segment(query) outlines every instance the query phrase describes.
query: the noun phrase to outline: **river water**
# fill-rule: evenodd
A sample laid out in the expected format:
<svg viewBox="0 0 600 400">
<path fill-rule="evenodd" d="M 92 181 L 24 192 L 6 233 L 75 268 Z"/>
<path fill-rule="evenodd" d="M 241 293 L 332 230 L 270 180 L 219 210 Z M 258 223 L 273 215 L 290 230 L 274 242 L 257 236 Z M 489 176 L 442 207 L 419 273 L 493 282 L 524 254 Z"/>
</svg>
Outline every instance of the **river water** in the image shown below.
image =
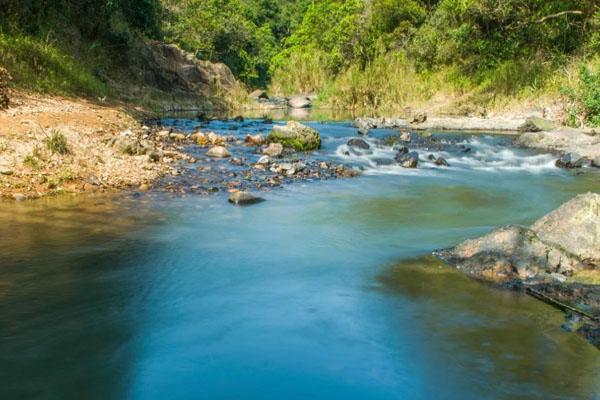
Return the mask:
<svg viewBox="0 0 600 400">
<path fill-rule="evenodd" d="M 562 313 L 530 297 L 489 287 L 466 278 L 427 255 L 434 249 L 447 247 L 507 223 L 528 224 L 580 192 L 600 190 L 598 174 L 587 172 L 581 176 L 553 168 L 553 157 L 513 148 L 510 138 L 485 135 L 452 137 L 472 151 L 440 153 L 452 166 L 443 170 L 426 161 L 417 171 L 378 165 L 374 160 L 393 154 L 384 147 L 369 155 L 345 155 L 345 141 L 356 132 L 347 123 L 311 123 L 324 135 L 322 157 L 363 168 L 365 174 L 355 179 L 298 183 L 261 194 L 268 201 L 242 209 L 227 204 L 225 193 L 212 196 L 177 196 L 160 193 L 61 197 L 21 203 L 0 202 L 0 398 L 77 399 L 600 399 L 600 352 L 579 336 L 561 330 Z M 192 129 L 195 121 L 166 120 L 166 124 Z M 211 128 L 236 133 L 227 123 L 217 123 Z"/>
</svg>

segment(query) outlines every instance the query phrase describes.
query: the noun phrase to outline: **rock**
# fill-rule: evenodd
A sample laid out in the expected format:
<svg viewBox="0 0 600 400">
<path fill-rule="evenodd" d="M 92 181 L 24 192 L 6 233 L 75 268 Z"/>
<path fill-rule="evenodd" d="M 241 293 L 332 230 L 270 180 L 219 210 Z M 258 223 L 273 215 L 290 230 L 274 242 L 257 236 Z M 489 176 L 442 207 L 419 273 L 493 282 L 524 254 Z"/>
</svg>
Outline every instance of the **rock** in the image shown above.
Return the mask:
<svg viewBox="0 0 600 400">
<path fill-rule="evenodd" d="M 592 160 L 590 165 L 595 168 L 600 168 L 600 157 L 597 157 Z"/>
<path fill-rule="evenodd" d="M 113 147 L 117 148 L 121 153 L 133 156 L 144 155 L 151 151 L 151 146 L 146 140 L 141 140 L 133 135 L 120 135 L 113 139 Z"/>
<path fill-rule="evenodd" d="M 428 158 L 428 160 L 432 161 L 436 161 L 436 158 L 434 154 L 429 154 L 427 158 Z"/>
<path fill-rule="evenodd" d="M 370 145 L 364 139 L 354 138 L 352 139 L 350 139 L 347 143 L 348 146 L 363 149 L 370 149 Z"/>
<path fill-rule="evenodd" d="M 409 119 L 409 123 L 416 124 L 421 124 L 427 121 L 427 115 L 425 112 L 421 111 L 418 112 L 414 113 L 413 113 L 411 117 Z"/>
<path fill-rule="evenodd" d="M 290 121 L 284 126 L 277 125 L 273 127 L 272 133 L 268 136 L 268 141 L 272 143 L 280 143 L 286 147 L 292 148 L 298 151 L 307 151 L 319 149 L 321 145 L 321 139 L 319 133 L 314 129 L 295 121 Z"/>
<path fill-rule="evenodd" d="M 409 151 L 408 147 L 404 146 L 399 146 L 401 147 L 396 148 L 397 153 L 396 157 L 398 157 L 398 155 L 403 155 L 408 153 Z"/>
<path fill-rule="evenodd" d="M 477 278 L 498 283 L 503 283 L 518 280 L 527 280 L 542 274 L 548 274 L 555 273 L 568 274 L 585 268 L 585 264 L 572 255 L 554 246 L 544 243 L 533 230 L 522 226 L 510 225 L 498 229 L 480 238 L 466 241 L 452 249 L 446 251 L 436 252 L 441 258 L 465 272 Z"/>
<path fill-rule="evenodd" d="M 236 116 L 233 119 L 234 122 L 244 122 L 244 117 L 240 115 Z"/>
<path fill-rule="evenodd" d="M 395 159 L 402 167 L 407 168 L 417 168 L 419 160 L 419 156 L 417 152 L 411 152 L 407 153 L 398 153 L 395 158 Z"/>
<path fill-rule="evenodd" d="M 264 154 L 271 157 L 278 157 L 282 155 L 284 149 L 282 144 L 278 143 L 270 143 L 268 147 L 263 150 L 263 154 Z"/>
<path fill-rule="evenodd" d="M 221 158 L 225 158 L 230 157 L 230 154 L 226 148 L 222 146 L 213 146 L 207 153 L 208 157 Z"/>
<path fill-rule="evenodd" d="M 10 176 L 14 174 L 14 171 L 10 169 L 0 168 L 0 175 Z"/>
<path fill-rule="evenodd" d="M 258 161 L 257 160 L 257 164 L 263 165 L 267 165 L 267 164 L 271 163 L 271 160 L 269 156 L 267 155 L 263 155 L 265 156 L 260 157 Z"/>
<path fill-rule="evenodd" d="M 193 54 L 185 52 L 175 45 L 152 41 L 142 48 L 139 56 L 141 60 L 140 64 L 144 67 L 143 71 L 139 71 L 146 85 L 172 93 L 181 93 L 185 96 L 190 95 L 213 100 L 218 93 L 229 92 L 237 87 L 238 83 L 230 69 L 224 63 L 214 63 L 200 60 Z"/>
<path fill-rule="evenodd" d="M 265 200 L 252 194 L 247 192 L 235 192 L 230 194 L 228 201 L 233 204 L 242 206 L 245 205 L 250 205 L 259 203 Z"/>
<path fill-rule="evenodd" d="M 265 139 L 262 135 L 258 134 L 256 135 L 247 135 L 245 139 L 245 143 L 246 143 L 253 146 L 260 146 L 264 144 L 265 144 Z"/>
<path fill-rule="evenodd" d="M 186 139 L 187 138 L 185 134 L 181 133 L 171 133 L 169 136 L 170 139 L 176 141 L 180 142 L 184 142 Z"/>
<path fill-rule="evenodd" d="M 309 97 L 302 95 L 292 96 L 288 101 L 288 106 L 292 108 L 309 108 L 312 106 L 312 102 Z"/>
<path fill-rule="evenodd" d="M 249 98 L 250 98 L 257 101 L 260 100 L 267 100 L 270 98 L 265 90 L 256 89 L 258 90 L 256 90 L 249 94 Z"/>
<path fill-rule="evenodd" d="M 575 255 L 585 262 L 600 266 L 600 194 L 588 193 L 576 197 L 559 208 L 543 217 L 533 224 L 531 228 L 544 242 L 557 246 Z"/>
<path fill-rule="evenodd" d="M 572 169 L 577 168 L 581 168 L 585 165 L 586 160 L 576 153 L 567 153 L 560 158 L 556 162 L 556 166 L 560 168 Z"/>
<path fill-rule="evenodd" d="M 449 167 L 449 164 L 444 158 L 440 157 L 435 162 L 436 165 L 439 166 Z"/>
<path fill-rule="evenodd" d="M 410 142 L 412 139 L 412 134 L 409 132 L 402 132 L 400 136 L 400 140 L 404 142 Z"/>
<path fill-rule="evenodd" d="M 556 125 L 552 121 L 537 117 L 531 117 L 526 120 L 525 123 L 518 128 L 518 131 L 522 133 L 527 132 L 534 132 L 551 131 L 555 129 Z"/>
<path fill-rule="evenodd" d="M 18 193 L 14 193 L 13 196 L 14 200 L 18 201 L 22 201 L 26 200 L 26 196 L 24 194 Z"/>
<path fill-rule="evenodd" d="M 138 190 L 142 192 L 146 192 L 150 190 L 150 186 L 148 184 L 144 183 L 143 183 L 139 186 Z"/>
<path fill-rule="evenodd" d="M 369 125 L 365 120 L 361 119 L 357 119 L 354 123 L 355 127 L 357 127 L 358 130 L 358 134 L 363 135 L 368 135 L 370 126 Z"/>
</svg>

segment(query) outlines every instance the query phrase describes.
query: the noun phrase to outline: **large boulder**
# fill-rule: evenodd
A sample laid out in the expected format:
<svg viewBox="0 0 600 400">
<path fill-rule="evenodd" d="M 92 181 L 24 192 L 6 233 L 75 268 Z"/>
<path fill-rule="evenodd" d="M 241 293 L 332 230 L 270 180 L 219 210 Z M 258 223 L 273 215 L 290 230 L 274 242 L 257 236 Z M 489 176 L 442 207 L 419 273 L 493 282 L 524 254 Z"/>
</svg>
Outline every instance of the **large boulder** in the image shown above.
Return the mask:
<svg viewBox="0 0 600 400">
<path fill-rule="evenodd" d="M 292 96 L 288 101 L 288 106 L 292 108 L 297 108 L 299 109 L 304 108 L 308 108 L 312 107 L 312 103 L 311 99 L 307 96 L 303 95 Z"/>
<path fill-rule="evenodd" d="M 467 273 L 482 279 L 500 283 L 517 280 L 542 279 L 552 276 L 561 275 L 565 278 L 583 270 L 600 266 L 600 195 L 589 193 L 577 197 L 534 223 L 530 228 L 512 225 L 500 228 L 480 238 L 467 241 L 451 249 L 437 252 L 440 257 Z"/>
<path fill-rule="evenodd" d="M 557 160 L 555 164 L 558 168 L 573 169 L 578 168 L 582 168 L 586 163 L 586 159 L 580 156 L 579 154 L 571 152 L 563 155 Z"/>
<path fill-rule="evenodd" d="M 543 217 L 533 224 L 531 228 L 544 242 L 558 246 L 575 255 L 587 263 L 600 266 L 600 194 L 588 193 L 576 197 L 559 208 Z"/>
<path fill-rule="evenodd" d="M 295 121 L 290 121 L 284 126 L 277 125 L 273 127 L 272 133 L 268 136 L 268 141 L 272 143 L 279 143 L 286 147 L 292 148 L 298 151 L 306 151 L 319 149 L 321 145 L 321 140 L 320 135 L 316 130 Z"/>
</svg>

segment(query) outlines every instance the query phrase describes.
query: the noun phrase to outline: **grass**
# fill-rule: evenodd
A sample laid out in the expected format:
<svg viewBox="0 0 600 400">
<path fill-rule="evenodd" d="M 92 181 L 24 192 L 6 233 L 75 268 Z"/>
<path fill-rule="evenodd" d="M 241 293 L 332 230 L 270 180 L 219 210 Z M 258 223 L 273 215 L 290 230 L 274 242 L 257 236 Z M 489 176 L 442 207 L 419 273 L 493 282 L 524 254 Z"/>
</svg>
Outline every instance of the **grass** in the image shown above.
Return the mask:
<svg viewBox="0 0 600 400">
<path fill-rule="evenodd" d="M 32 151 L 32 152 L 25 156 L 23 163 L 24 165 L 29 167 L 33 169 L 38 169 L 41 165 L 41 164 L 44 160 L 41 150 L 38 146 L 35 146 Z"/>
<path fill-rule="evenodd" d="M 48 150 L 55 154 L 65 155 L 70 152 L 66 137 L 61 131 L 57 130 L 52 130 L 49 135 L 44 140 L 45 145 Z"/>
<path fill-rule="evenodd" d="M 21 34 L 14 34 L 0 33 L 0 64 L 10 71 L 14 85 L 22 88 L 44 93 L 64 95 L 105 96 L 109 93 L 108 87 L 97 77 L 84 64 L 60 49 L 55 43 L 50 40 L 38 38 Z"/>
</svg>

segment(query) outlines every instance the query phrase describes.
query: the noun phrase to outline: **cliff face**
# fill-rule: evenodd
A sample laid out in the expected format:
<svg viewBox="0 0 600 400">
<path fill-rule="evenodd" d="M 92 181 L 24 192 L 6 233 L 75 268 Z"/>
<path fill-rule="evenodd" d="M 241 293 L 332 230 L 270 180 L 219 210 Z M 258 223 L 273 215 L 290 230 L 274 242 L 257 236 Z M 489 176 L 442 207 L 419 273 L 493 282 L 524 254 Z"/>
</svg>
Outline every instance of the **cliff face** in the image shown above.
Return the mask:
<svg viewBox="0 0 600 400">
<path fill-rule="evenodd" d="M 230 69 L 225 64 L 206 61 L 196 59 L 192 54 L 186 52 L 175 45 L 149 40 L 141 51 L 141 59 L 135 61 L 135 65 L 130 65 L 130 70 L 143 84 L 144 88 L 163 93 L 166 101 L 176 108 L 178 104 L 194 104 L 199 107 L 214 108 L 225 108 L 227 95 L 240 86 Z"/>
</svg>

